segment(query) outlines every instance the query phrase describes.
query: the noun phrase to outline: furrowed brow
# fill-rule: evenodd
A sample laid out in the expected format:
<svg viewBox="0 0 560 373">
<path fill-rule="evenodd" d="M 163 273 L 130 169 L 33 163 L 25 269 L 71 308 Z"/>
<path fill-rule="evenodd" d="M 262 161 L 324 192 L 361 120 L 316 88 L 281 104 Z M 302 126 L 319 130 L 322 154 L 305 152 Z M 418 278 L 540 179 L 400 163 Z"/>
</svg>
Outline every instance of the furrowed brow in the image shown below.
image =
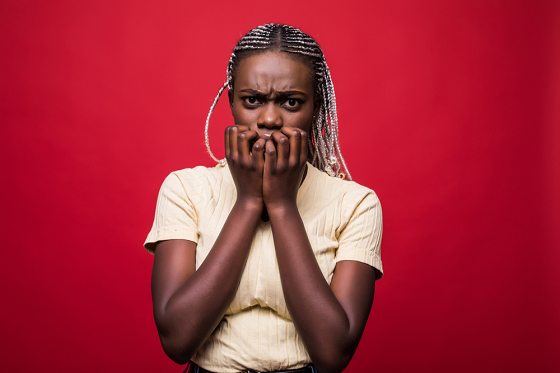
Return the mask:
<svg viewBox="0 0 560 373">
<path fill-rule="evenodd" d="M 279 95 L 288 96 L 300 95 L 307 96 L 304 92 L 295 90 L 289 90 L 287 91 L 279 91 L 277 92 Z"/>
<path fill-rule="evenodd" d="M 285 91 L 276 91 L 274 92 L 274 96 L 282 98 L 284 98 L 298 95 L 307 98 L 307 94 L 304 92 L 297 90 L 287 90 Z M 238 92 L 242 93 L 246 93 L 257 97 L 265 97 L 268 95 L 260 91 L 248 88 L 249 89 L 243 89 Z"/>
<path fill-rule="evenodd" d="M 263 95 L 263 93 L 259 91 L 251 89 L 244 89 L 239 91 L 240 92 L 246 93 L 257 96 L 262 95 Z"/>
</svg>

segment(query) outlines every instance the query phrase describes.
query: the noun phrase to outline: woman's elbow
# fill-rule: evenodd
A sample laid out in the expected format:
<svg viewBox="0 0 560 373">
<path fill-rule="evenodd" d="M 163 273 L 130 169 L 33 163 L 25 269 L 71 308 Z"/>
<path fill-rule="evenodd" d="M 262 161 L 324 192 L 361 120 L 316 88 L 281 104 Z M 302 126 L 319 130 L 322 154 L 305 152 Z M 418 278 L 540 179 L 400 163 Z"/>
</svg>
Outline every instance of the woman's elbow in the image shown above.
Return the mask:
<svg viewBox="0 0 560 373">
<path fill-rule="evenodd" d="M 177 364 L 185 364 L 189 362 L 189 361 L 196 351 L 190 351 L 193 350 L 182 345 L 176 341 L 170 340 L 170 338 L 165 338 L 160 336 L 160 341 L 163 349 L 167 356 Z"/>
<path fill-rule="evenodd" d="M 169 317 L 164 317 L 164 312 L 156 312 L 154 309 L 154 317 L 161 345 L 164 351 L 169 358 L 178 364 L 186 364 L 194 354 L 197 351 L 190 348 L 189 340 L 184 337 L 191 333 L 180 332 L 176 325 L 170 322 Z"/>
<path fill-rule="evenodd" d="M 313 359 L 313 362 L 316 367 L 318 373 L 339 373 L 343 371 L 347 367 L 351 360 L 353 356 L 354 352 L 350 353 L 339 352 L 331 354 L 326 354 L 317 359 Z"/>
<path fill-rule="evenodd" d="M 327 345 L 322 345 L 322 348 L 318 350 L 315 348 L 311 357 L 313 362 L 317 369 L 318 373 L 340 373 L 347 367 L 353 357 L 358 345 L 359 339 L 353 338 L 341 338 L 336 341 L 339 343 L 334 343 Z"/>
</svg>

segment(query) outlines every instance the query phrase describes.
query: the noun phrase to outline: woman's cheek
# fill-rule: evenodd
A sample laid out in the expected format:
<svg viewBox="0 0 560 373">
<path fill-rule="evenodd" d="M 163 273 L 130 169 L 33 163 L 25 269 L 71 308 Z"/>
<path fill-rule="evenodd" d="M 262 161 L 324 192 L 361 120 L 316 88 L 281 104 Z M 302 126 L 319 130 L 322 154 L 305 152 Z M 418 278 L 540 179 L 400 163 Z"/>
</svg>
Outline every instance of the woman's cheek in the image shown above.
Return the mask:
<svg viewBox="0 0 560 373">
<path fill-rule="evenodd" d="M 245 125 L 250 126 L 250 125 L 252 121 L 251 119 L 254 114 L 245 109 L 245 108 L 237 106 L 238 107 L 234 106 L 232 113 L 235 125 Z"/>
</svg>

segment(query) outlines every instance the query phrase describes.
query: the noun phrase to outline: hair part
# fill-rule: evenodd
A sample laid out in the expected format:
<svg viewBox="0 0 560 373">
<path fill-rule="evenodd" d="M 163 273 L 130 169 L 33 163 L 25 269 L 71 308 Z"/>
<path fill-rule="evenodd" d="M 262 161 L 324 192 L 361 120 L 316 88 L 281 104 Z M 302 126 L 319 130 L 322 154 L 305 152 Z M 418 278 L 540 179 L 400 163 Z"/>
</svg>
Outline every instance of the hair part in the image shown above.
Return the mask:
<svg viewBox="0 0 560 373">
<path fill-rule="evenodd" d="M 273 51 L 284 52 L 303 62 L 308 66 L 313 79 L 314 89 L 314 99 L 317 110 L 310 132 L 309 141 L 309 161 L 316 167 L 332 176 L 352 179 L 340 150 L 338 135 L 338 122 L 336 106 L 336 97 L 329 69 L 322 50 L 313 38 L 294 27 L 278 24 L 266 24 L 255 28 L 243 36 L 234 47 L 227 66 L 227 80 L 221 88 L 212 105 L 206 121 L 205 134 L 205 142 L 210 156 L 220 164 L 225 164 L 225 160 L 218 160 L 210 150 L 208 134 L 209 119 L 220 96 L 227 86 L 230 101 L 232 97 L 237 68 L 241 60 L 252 55 Z"/>
</svg>

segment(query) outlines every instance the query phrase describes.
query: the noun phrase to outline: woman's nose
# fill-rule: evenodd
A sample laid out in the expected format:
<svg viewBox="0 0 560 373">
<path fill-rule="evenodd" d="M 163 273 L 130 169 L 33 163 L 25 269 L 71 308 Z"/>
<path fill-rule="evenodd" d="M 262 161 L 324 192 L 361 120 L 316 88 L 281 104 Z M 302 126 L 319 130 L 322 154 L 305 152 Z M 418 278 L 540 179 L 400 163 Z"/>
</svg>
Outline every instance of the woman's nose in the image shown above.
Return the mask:
<svg viewBox="0 0 560 373">
<path fill-rule="evenodd" d="M 282 122 L 282 118 L 277 107 L 272 103 L 269 103 L 261 108 L 263 109 L 260 116 L 259 116 L 257 124 L 259 128 L 278 129 L 283 126 Z"/>
</svg>

